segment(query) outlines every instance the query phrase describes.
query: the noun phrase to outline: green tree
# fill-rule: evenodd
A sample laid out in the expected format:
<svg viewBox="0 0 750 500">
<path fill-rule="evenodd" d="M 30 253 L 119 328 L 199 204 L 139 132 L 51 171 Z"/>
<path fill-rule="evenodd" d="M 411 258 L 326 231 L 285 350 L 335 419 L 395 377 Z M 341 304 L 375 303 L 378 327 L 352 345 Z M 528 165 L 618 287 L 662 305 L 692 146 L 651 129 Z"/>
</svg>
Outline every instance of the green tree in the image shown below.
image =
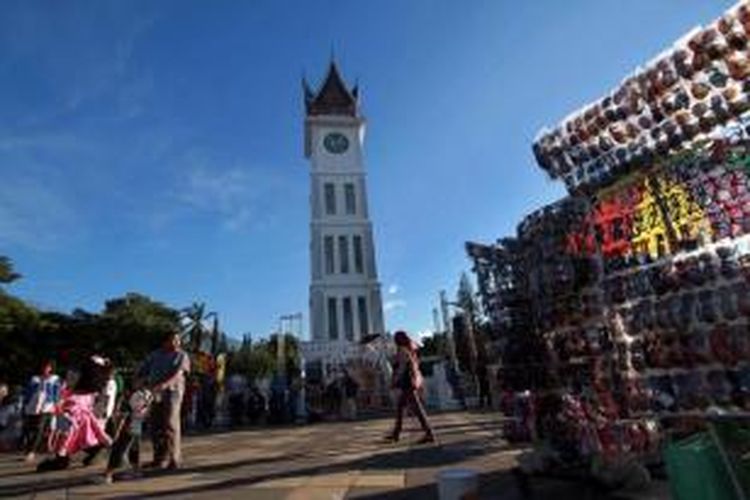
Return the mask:
<svg viewBox="0 0 750 500">
<path fill-rule="evenodd" d="M 0 256 L 0 283 L 4 284 L 8 284 L 22 277 L 20 274 L 14 271 L 12 261 L 8 257 L 4 256 Z"/>
<path fill-rule="evenodd" d="M 146 296 L 135 293 L 129 293 L 122 297 L 108 300 L 97 326 L 102 341 L 101 348 L 103 352 L 124 365 L 132 366 L 138 363 L 152 350 L 157 347 L 167 333 L 179 328 L 180 312 Z"/>
<path fill-rule="evenodd" d="M 443 357 L 448 354 L 448 348 L 445 334 L 435 332 L 430 336 L 422 338 L 422 346 L 419 351 L 421 357 L 430 356 L 438 356 Z"/>
<path fill-rule="evenodd" d="M 478 302 L 472 285 L 468 275 L 464 272 L 462 272 L 458 287 L 456 301 L 462 310 L 464 314 L 466 314 L 472 322 L 473 325 L 476 325 L 478 321 L 480 311 Z"/>
<path fill-rule="evenodd" d="M 184 332 L 189 349 L 193 352 L 199 352 L 202 348 L 203 342 L 209 332 L 204 323 L 213 318 L 214 322 L 211 332 L 212 338 L 212 352 L 215 348 L 216 338 L 218 334 L 218 316 L 216 312 L 207 312 L 206 304 L 202 302 L 195 302 L 188 307 L 181 310 L 182 317 L 187 321 Z"/>
<path fill-rule="evenodd" d="M 0 291 L 0 352 L 0 379 L 18 384 L 25 376 L 25 371 L 38 365 L 37 354 L 45 351 L 44 346 L 37 342 L 38 338 L 37 334 L 40 316 L 38 311 L 21 300 Z"/>
<path fill-rule="evenodd" d="M 278 366 L 279 334 L 273 334 L 267 339 L 251 342 L 249 335 L 244 336 L 244 341 L 238 350 L 232 354 L 229 364 L 229 371 L 235 373 L 242 373 L 252 380 L 265 377 L 274 373 Z M 299 353 L 299 343 L 296 337 L 290 334 L 285 334 L 283 343 L 284 365 L 287 375 L 294 377 L 298 376 L 300 372 Z"/>
<path fill-rule="evenodd" d="M 228 340 L 226 334 L 223 332 L 221 332 L 220 338 L 217 350 L 218 353 L 225 353 L 229 352 L 230 349 Z"/>
<path fill-rule="evenodd" d="M 480 316 L 480 308 L 471 282 L 467 274 L 462 272 L 460 279 L 456 297 L 456 302 L 460 309 L 460 313 L 453 318 L 453 325 L 456 353 L 460 366 L 465 370 L 475 374 L 479 355 L 479 346 L 478 331 Z"/>
<path fill-rule="evenodd" d="M 38 328 L 40 316 L 37 310 L 20 299 L 11 295 L 0 286 L 0 347 L 2 353 L 0 357 L 0 379 L 13 382 L 21 382 L 19 371 L 26 367 L 36 366 L 36 354 L 42 346 L 36 345 L 36 332 Z M 0 284 L 9 284 L 21 277 L 14 269 L 11 261 L 8 257 L 0 256 Z"/>
<path fill-rule="evenodd" d="M 294 377 L 300 373 L 299 356 L 299 344 L 298 340 L 294 335 L 288 334 L 283 334 L 283 354 L 286 373 Z M 277 334 L 271 334 L 264 346 L 274 358 L 276 360 L 278 360 L 279 339 L 282 338 Z"/>
<path fill-rule="evenodd" d="M 229 362 L 229 371 L 232 373 L 239 373 L 247 376 L 249 380 L 257 380 L 266 377 L 273 373 L 276 365 L 276 357 L 272 355 L 265 342 L 259 342 L 251 345 L 247 344 L 243 345 L 239 350 L 231 354 Z"/>
<path fill-rule="evenodd" d="M 92 353 L 100 353 L 112 358 L 118 366 L 128 368 L 139 364 L 147 354 L 156 347 L 167 332 L 179 328 L 179 312 L 141 294 L 133 293 L 106 301 L 102 313 L 92 313 L 79 308 L 69 314 L 51 311 L 42 312 L 0 287 L 0 378 L 15 383 L 22 383 L 44 358 L 58 361 L 59 369 L 77 362 Z M 10 259 L 0 256 L 0 284 L 8 285 L 21 276 L 14 270 Z"/>
</svg>

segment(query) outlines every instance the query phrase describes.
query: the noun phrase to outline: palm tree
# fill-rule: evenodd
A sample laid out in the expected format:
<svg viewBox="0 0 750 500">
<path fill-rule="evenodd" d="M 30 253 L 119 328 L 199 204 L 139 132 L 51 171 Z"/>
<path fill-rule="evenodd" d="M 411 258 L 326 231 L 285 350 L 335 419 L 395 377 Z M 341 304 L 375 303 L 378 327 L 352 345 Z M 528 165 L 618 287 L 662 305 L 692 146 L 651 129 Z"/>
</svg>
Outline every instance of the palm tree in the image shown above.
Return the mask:
<svg viewBox="0 0 750 500">
<path fill-rule="evenodd" d="M 211 349 L 210 351 L 212 355 L 218 354 L 219 340 L 220 336 L 218 315 L 215 313 L 208 313 L 207 318 L 213 315 L 213 319 L 211 331 Z"/>
<path fill-rule="evenodd" d="M 13 267 L 12 261 L 8 257 L 4 256 L 0 256 L 0 283 L 7 284 L 12 282 L 20 278 L 22 276 L 18 273 L 14 272 Z"/>
<path fill-rule="evenodd" d="M 203 341 L 205 332 L 207 333 L 205 322 L 213 318 L 214 320 L 212 331 L 213 336 L 218 336 L 218 316 L 216 312 L 206 312 L 206 304 L 202 302 L 195 302 L 190 306 L 181 310 L 181 316 L 188 322 L 184 327 L 184 333 L 185 339 L 189 345 L 191 351 L 196 352 L 200 351 Z M 212 349 L 215 341 L 212 338 Z"/>
</svg>

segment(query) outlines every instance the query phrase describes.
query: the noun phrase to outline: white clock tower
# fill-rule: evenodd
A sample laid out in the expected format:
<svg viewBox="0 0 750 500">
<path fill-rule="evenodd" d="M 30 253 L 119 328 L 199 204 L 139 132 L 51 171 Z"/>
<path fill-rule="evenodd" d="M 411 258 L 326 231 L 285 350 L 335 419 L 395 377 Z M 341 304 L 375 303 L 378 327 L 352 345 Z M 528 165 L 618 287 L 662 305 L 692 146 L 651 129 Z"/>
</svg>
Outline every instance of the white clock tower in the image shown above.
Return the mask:
<svg viewBox="0 0 750 500">
<path fill-rule="evenodd" d="M 358 341 L 367 334 L 384 333 L 384 325 L 380 285 L 377 274 L 372 224 L 369 220 L 363 147 L 365 132 L 365 118 L 360 114 L 358 88 L 348 88 L 341 77 L 336 64 L 332 60 L 323 84 L 315 92 L 303 79 L 303 86 L 306 112 L 304 146 L 305 155 L 310 161 L 310 206 L 311 212 L 310 235 L 311 274 L 309 304 L 311 341 L 302 347 L 307 361 L 321 361 L 324 366 L 343 361 L 358 354 Z"/>
</svg>

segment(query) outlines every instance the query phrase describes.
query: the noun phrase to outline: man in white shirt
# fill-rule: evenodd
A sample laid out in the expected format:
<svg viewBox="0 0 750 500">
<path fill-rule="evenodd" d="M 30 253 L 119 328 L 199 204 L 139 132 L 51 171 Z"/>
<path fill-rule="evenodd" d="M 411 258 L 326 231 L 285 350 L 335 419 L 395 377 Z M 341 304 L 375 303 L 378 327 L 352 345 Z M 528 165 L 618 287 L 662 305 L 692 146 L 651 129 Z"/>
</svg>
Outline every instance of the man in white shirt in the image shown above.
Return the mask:
<svg viewBox="0 0 750 500">
<path fill-rule="evenodd" d="M 185 379 L 190 370 L 190 359 L 187 353 L 181 349 L 180 333 L 176 330 L 170 332 L 164 337 L 162 347 L 152 352 L 146 359 L 139 370 L 139 376 L 146 379 L 149 388 L 154 395 L 154 401 L 151 411 L 151 426 L 153 442 L 154 459 L 150 466 L 156 468 L 178 469 L 181 461 L 181 425 L 180 412 L 185 389 Z"/>
</svg>

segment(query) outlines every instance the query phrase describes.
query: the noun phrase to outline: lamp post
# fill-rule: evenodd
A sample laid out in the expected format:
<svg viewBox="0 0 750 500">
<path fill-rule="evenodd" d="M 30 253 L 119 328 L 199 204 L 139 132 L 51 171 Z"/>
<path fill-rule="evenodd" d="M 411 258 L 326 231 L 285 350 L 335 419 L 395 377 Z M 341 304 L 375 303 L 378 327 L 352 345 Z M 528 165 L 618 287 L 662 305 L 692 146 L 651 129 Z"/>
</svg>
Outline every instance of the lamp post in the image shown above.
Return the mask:
<svg viewBox="0 0 750 500">
<path fill-rule="evenodd" d="M 300 387 L 297 393 L 297 398 L 296 405 L 298 410 L 296 415 L 298 423 L 307 421 L 305 380 L 305 360 L 299 345 L 297 351 L 300 370 Z M 283 327 L 286 321 L 289 332 L 297 339 L 298 343 L 302 343 L 302 331 L 303 313 L 295 313 L 280 316 L 281 330 L 280 336 L 283 340 L 279 342 L 285 345 L 285 331 Z M 286 359 L 282 352 L 283 373 L 286 379 Z"/>
<path fill-rule="evenodd" d="M 439 295 L 440 297 L 440 305 L 445 333 L 448 347 L 449 354 L 453 369 L 458 373 L 458 365 L 451 321 L 450 321 L 448 309 L 449 303 L 447 299 L 447 295 L 445 290 L 441 290 Z"/>
</svg>

